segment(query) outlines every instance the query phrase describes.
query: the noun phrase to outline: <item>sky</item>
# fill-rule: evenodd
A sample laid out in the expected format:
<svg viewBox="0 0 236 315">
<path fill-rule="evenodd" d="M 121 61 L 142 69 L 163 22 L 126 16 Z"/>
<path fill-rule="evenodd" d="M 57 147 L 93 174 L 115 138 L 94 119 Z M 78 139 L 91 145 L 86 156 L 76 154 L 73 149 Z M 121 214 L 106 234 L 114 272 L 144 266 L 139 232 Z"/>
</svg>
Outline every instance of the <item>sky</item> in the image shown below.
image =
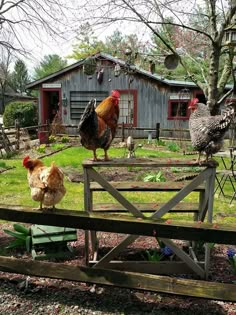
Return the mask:
<svg viewBox="0 0 236 315">
<path fill-rule="evenodd" d="M 39 3 L 43 12 L 42 16 L 46 23 L 38 23 L 37 16 L 34 5 L 32 10 L 27 6 L 25 11 L 17 9 L 13 9 L 9 14 L 8 18 L 15 21 L 19 20 L 22 21 L 26 20 L 24 27 L 20 27 L 20 24 L 14 24 L 17 30 L 15 35 L 19 36 L 19 41 L 26 50 L 31 52 L 28 56 L 22 58 L 26 63 L 30 73 L 32 73 L 34 67 L 38 65 L 45 55 L 52 54 L 57 54 L 62 57 L 66 57 L 72 53 L 72 46 L 75 40 L 81 22 L 87 21 L 91 22 L 91 18 L 95 12 L 91 10 L 86 12 L 78 9 L 84 2 L 88 2 L 92 6 L 96 7 L 100 3 L 110 3 L 113 1 L 103 0 L 59 0 L 55 1 L 33 0 L 24 0 L 20 5 L 34 4 Z M 123 22 L 122 19 L 119 26 L 119 30 L 124 34 L 131 34 L 135 33 L 138 35 L 140 40 L 147 40 L 148 36 L 141 24 Z M 96 34 L 99 39 L 105 39 L 105 37 L 111 34 L 117 29 L 117 25 L 110 26 L 106 28 L 104 27 L 99 29 L 100 25 L 97 25 L 97 30 Z M 51 31 L 51 36 L 46 32 L 45 27 L 49 21 L 51 24 L 52 30 L 59 28 L 62 33 L 64 32 L 64 39 L 56 38 Z M 202 1 L 203 0 L 196 0 L 198 1 L 189 0 L 187 3 L 183 0 L 178 1 L 178 5 L 185 3 L 187 9 L 191 11 L 193 6 Z M 147 10 L 147 12 L 152 13 L 151 7 L 148 7 L 147 3 L 141 1 L 143 10 Z M 64 6 L 71 6 L 72 10 L 61 12 Z M 121 11 L 112 9 L 114 16 L 119 16 L 120 12 Z M 31 15 L 33 16 L 33 23 L 27 23 Z M 107 7 L 103 9 L 105 16 L 107 11 Z M 14 2 L 4 1 L 5 4 L 9 3 L 9 5 Z M 70 63 L 72 63 L 76 60 L 71 60 Z M 0 7 L 0 16 L 2 11 Z M 0 32 L 0 41 L 2 36 Z M 31 14 L 25 15 L 26 12 Z M 115 1 L 119 4 L 119 0 Z M 156 19 L 155 14 L 153 19 Z M 34 28 L 35 23 L 37 26 Z M 103 13 L 102 11 L 98 15 Z"/>
<path fill-rule="evenodd" d="M 43 40 L 38 40 L 31 37 L 26 44 L 26 48 L 30 53 L 26 57 L 22 57 L 28 68 L 29 73 L 33 73 L 33 69 L 38 65 L 45 55 L 52 54 L 56 54 L 64 58 L 65 58 L 72 53 L 73 45 L 76 41 L 76 34 L 69 39 L 53 38 L 42 32 L 41 35 Z M 97 31 L 95 33 L 98 39 L 105 40 L 105 38 L 113 33 L 117 28 L 116 26 L 112 27 L 110 26 L 109 28 Z M 124 29 L 123 34 L 130 34 L 135 33 L 135 28 L 128 27 Z M 76 62 L 76 60 L 72 59 L 67 59 L 69 64 Z"/>
<path fill-rule="evenodd" d="M 30 74 L 31 73 L 32 73 L 34 68 L 38 65 L 45 55 L 54 54 L 56 54 L 62 57 L 62 58 L 66 58 L 72 51 L 72 45 L 73 41 L 57 40 L 57 41 L 50 38 L 47 38 L 47 34 L 45 34 L 44 37 L 45 40 L 41 42 L 39 41 L 34 41 L 32 40 L 29 48 L 30 54 L 27 55 L 27 57 L 22 57 L 28 68 Z M 74 60 L 70 60 L 72 61 L 68 63 L 72 63 L 76 61 Z"/>
<path fill-rule="evenodd" d="M 37 3 L 33 0 L 26 0 L 19 5 L 23 5 L 41 3 L 41 10 L 44 9 L 42 15 L 46 22 L 49 22 L 52 28 L 50 36 L 46 30 L 47 23 L 38 23 L 38 17 L 35 13 L 35 5 L 32 10 L 27 5 L 24 13 L 19 7 L 9 11 L 7 17 L 10 21 L 22 21 L 26 20 L 26 23 L 14 23 L 15 33 L 11 38 L 19 47 L 20 43 L 24 49 L 30 53 L 25 56 L 19 56 L 23 59 L 27 66 L 30 74 L 32 74 L 34 68 L 38 65 L 45 55 L 52 54 L 57 54 L 65 58 L 72 53 L 72 46 L 75 41 L 79 28 L 79 26 L 89 14 L 90 12 L 86 14 L 77 8 L 84 0 L 76 1 L 78 0 L 64 0 L 50 1 L 46 2 L 42 0 L 37 0 Z M 136 25 L 121 21 L 119 25 L 112 25 L 108 27 L 96 25 L 95 34 L 99 39 L 103 40 L 114 32 L 118 28 L 124 34 L 128 34 L 137 33 L 137 25 Z M 55 6 L 55 3 L 59 3 L 63 5 L 74 6 L 72 10 L 61 12 L 62 7 L 61 5 Z M 63 33 L 64 38 L 55 37 L 52 30 L 59 30 Z M 107 2 L 104 0 L 95 0 L 96 4 L 99 2 Z M 31 15 L 32 15 L 33 23 L 28 23 Z M 75 62 L 75 60 L 68 60 L 69 64 Z M 142 37 L 141 31 L 139 26 L 138 33 Z M 0 8 L 0 14 L 4 10 Z M 0 34 L 0 40 L 4 37 Z M 54 4 L 50 8 L 50 3 Z M 91 18 L 87 20 L 91 23 Z M 26 11 L 28 15 L 24 15 Z M 14 68 L 14 62 L 12 66 Z"/>
<path fill-rule="evenodd" d="M 56 39 L 51 38 L 45 33 L 42 41 L 34 40 L 33 39 L 29 40 L 30 45 L 26 48 L 31 52 L 28 56 L 22 58 L 26 64 L 28 68 L 29 73 L 32 74 L 34 68 L 38 65 L 45 55 L 52 54 L 56 54 L 66 59 L 66 57 L 72 53 L 73 45 L 76 41 L 76 38 L 72 36 L 71 38 L 66 40 L 62 39 Z M 112 27 L 110 26 L 109 28 L 95 32 L 96 36 L 101 40 L 105 40 L 105 38 L 113 33 L 117 28 L 116 26 Z M 133 27 L 128 27 L 122 30 L 123 34 L 131 34 L 136 33 L 136 29 Z M 67 59 L 69 65 L 77 61 L 72 59 Z"/>
</svg>

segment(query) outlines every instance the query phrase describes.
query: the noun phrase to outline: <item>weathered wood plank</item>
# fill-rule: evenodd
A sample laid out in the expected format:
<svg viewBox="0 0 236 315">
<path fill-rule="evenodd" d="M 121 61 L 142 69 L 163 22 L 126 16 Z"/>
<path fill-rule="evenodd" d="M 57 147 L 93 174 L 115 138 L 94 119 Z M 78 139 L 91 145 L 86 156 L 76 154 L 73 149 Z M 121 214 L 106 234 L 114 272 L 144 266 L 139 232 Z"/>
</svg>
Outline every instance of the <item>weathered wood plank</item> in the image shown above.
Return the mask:
<svg viewBox="0 0 236 315">
<path fill-rule="evenodd" d="M 115 159 L 115 158 L 109 161 L 93 161 L 88 159 L 84 161 L 83 161 L 82 165 L 86 168 L 97 167 L 124 167 L 128 166 L 139 167 L 139 166 L 146 167 L 170 167 L 175 166 L 180 167 L 184 167 L 199 166 L 199 162 L 198 164 L 196 160 L 183 159 L 183 158 L 179 159 L 167 158 L 131 158 L 133 159 L 125 158 L 122 159 L 120 158 Z M 211 159 L 211 163 L 205 163 L 200 166 L 205 167 L 214 167 L 218 166 L 218 162 Z"/>
<path fill-rule="evenodd" d="M 98 284 L 103 285 L 113 286 L 158 292 L 196 297 L 200 297 L 210 299 L 228 301 L 236 301 L 236 285 L 186 279 L 179 279 L 172 277 L 145 274 L 105 269 L 100 269 L 67 265 L 60 263 L 43 262 L 4 257 L 0 256 L 0 270 L 7 272 L 42 277 L 54 278 L 66 280 Z"/>
<path fill-rule="evenodd" d="M 91 194 L 89 189 L 90 183 L 88 171 L 88 169 L 84 169 L 84 206 L 87 212 L 90 212 L 92 209 L 92 205 L 93 201 L 92 199 L 93 195 Z M 89 231 L 87 230 L 85 230 L 85 259 L 86 265 L 88 265 L 89 259 Z M 95 251 L 95 241 L 96 240 L 92 239 L 92 243 L 91 246 L 94 253 Z"/>
<path fill-rule="evenodd" d="M 213 242 L 221 244 L 236 244 L 236 224 L 215 224 L 199 222 L 191 222 L 168 220 L 162 219 L 134 218 L 133 216 L 123 215 L 115 215 L 114 213 L 110 216 L 106 214 L 94 213 L 89 214 L 85 212 L 72 210 L 57 209 L 53 212 L 41 212 L 32 208 L 1 205 L 0 203 L 0 219 L 15 222 L 21 222 L 46 225 L 68 227 L 79 229 L 101 231 L 137 235 L 137 231 L 139 235 L 150 236 L 156 236 L 164 238 L 180 239 L 185 240 L 202 240 L 208 242 Z"/>
<path fill-rule="evenodd" d="M 139 182 L 141 181 L 123 182 L 118 181 L 116 182 L 109 182 L 114 188 L 120 191 L 131 191 L 129 192 L 136 191 L 155 191 L 153 192 L 162 191 L 178 191 L 182 189 L 186 186 L 191 183 L 191 181 L 177 182 Z M 90 185 L 90 190 L 93 191 L 104 191 L 104 190 L 103 186 L 96 182 L 91 182 Z M 194 191 L 198 191 L 196 192 L 202 191 L 205 189 L 204 185 L 200 185 L 196 187 L 194 187 Z"/>
<path fill-rule="evenodd" d="M 93 204 L 93 209 L 91 209 L 95 212 L 101 212 L 108 213 L 117 212 L 121 213 L 123 212 L 127 212 L 127 210 L 121 205 L 117 203 L 95 203 L 97 204 Z M 187 213 L 198 213 L 199 211 L 199 203 L 181 202 L 180 203 L 176 205 L 176 206 L 169 210 L 169 212 L 173 212 L 182 213 L 180 212 Z M 137 209 L 138 209 L 142 212 L 147 212 L 149 213 L 154 212 L 160 208 L 163 204 L 164 203 L 133 203 Z"/>
<path fill-rule="evenodd" d="M 216 169 L 211 169 L 211 175 L 207 178 L 206 183 L 206 189 L 205 196 L 208 196 L 207 208 L 206 206 L 205 210 L 204 208 L 200 216 L 200 219 L 203 221 L 207 213 L 207 222 L 212 223 L 213 219 L 213 210 L 215 185 Z M 209 244 L 207 244 L 209 243 L 205 244 L 205 263 L 206 277 L 208 277 L 210 262 L 210 256 L 211 252 Z"/>
<path fill-rule="evenodd" d="M 162 275 L 185 274 L 196 274 L 187 264 L 181 261 L 161 261 L 157 262 L 157 261 L 153 262 L 147 261 L 127 261 L 111 260 L 105 267 L 106 269 L 110 269 L 123 271 L 140 272 L 150 274 Z M 90 266 L 94 266 L 99 261 L 92 261 L 90 260 L 89 264 Z M 204 262 L 199 262 L 199 264 L 203 269 L 204 265 Z"/>
</svg>

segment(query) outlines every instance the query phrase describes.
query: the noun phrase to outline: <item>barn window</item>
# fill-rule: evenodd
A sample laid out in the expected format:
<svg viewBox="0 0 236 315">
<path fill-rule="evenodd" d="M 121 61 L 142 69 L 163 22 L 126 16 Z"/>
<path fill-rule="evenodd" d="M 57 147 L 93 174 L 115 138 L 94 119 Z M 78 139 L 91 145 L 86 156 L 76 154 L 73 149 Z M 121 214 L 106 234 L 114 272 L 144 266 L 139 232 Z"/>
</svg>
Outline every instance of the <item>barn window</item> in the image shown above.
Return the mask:
<svg viewBox="0 0 236 315">
<path fill-rule="evenodd" d="M 190 112 L 188 108 L 188 106 L 189 100 L 180 100 L 182 101 L 176 100 L 170 100 L 168 104 L 168 119 L 171 120 L 186 120 L 189 118 Z"/>
<path fill-rule="evenodd" d="M 88 103 L 92 98 L 95 98 L 98 105 L 104 98 L 106 98 L 109 94 L 109 92 L 99 91 L 71 91 L 70 94 L 70 113 L 71 119 L 78 120 L 76 121 L 80 120 L 82 113 L 83 115 L 84 110 Z"/>
<path fill-rule="evenodd" d="M 80 120 L 82 113 L 83 115 L 84 110 L 88 103 L 92 98 L 95 98 L 98 104 L 109 95 L 109 92 L 99 91 L 70 91 L 70 113 L 71 119 Z M 123 123 L 127 126 L 136 126 L 136 117 L 137 95 L 137 90 L 119 90 L 120 94 L 120 100 L 119 105 L 120 111 L 119 120 L 119 124 Z"/>
<path fill-rule="evenodd" d="M 120 111 L 119 120 L 119 124 L 125 123 L 125 126 L 136 126 L 136 117 L 137 109 L 136 111 L 137 103 L 137 91 L 135 90 L 120 90 L 120 100 L 119 105 Z"/>
</svg>

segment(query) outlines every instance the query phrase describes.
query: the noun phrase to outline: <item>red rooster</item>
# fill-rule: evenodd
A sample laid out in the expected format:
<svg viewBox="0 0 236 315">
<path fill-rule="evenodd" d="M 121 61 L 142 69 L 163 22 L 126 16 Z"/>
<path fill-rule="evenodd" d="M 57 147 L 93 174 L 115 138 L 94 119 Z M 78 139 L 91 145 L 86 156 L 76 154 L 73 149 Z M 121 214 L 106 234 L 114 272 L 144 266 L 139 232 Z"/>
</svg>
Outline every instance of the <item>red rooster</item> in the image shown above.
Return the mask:
<svg viewBox="0 0 236 315">
<path fill-rule="evenodd" d="M 105 99 L 96 107 L 96 100 L 92 99 L 88 104 L 82 116 L 78 127 L 81 140 L 81 144 L 87 149 L 93 151 L 94 161 L 98 161 L 96 150 L 100 148 L 104 149 L 105 155 L 104 160 L 109 160 L 107 152 L 115 135 L 118 123 L 119 115 L 119 102 L 120 94 L 117 90 L 113 90 L 110 96 Z"/>
<path fill-rule="evenodd" d="M 29 186 L 31 190 L 31 196 L 33 200 L 40 202 L 40 210 L 43 210 L 42 206 L 43 204 L 47 207 L 52 206 L 53 210 L 55 208 L 55 204 L 59 203 L 64 196 L 66 192 L 63 181 L 64 179 L 64 175 L 60 169 L 52 162 L 51 167 L 46 167 L 41 160 L 37 159 L 31 159 L 27 155 L 23 160 L 22 164 L 28 170 L 27 179 L 28 177 Z"/>
</svg>

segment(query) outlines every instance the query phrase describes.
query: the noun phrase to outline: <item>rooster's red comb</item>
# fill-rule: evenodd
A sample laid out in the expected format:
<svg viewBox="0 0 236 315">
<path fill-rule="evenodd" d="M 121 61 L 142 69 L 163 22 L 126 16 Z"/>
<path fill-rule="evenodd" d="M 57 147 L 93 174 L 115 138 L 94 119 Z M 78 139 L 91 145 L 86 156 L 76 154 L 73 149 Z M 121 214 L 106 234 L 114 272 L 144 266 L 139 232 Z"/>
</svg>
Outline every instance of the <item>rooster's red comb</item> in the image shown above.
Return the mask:
<svg viewBox="0 0 236 315">
<path fill-rule="evenodd" d="M 193 98 L 193 100 L 192 98 L 188 107 L 189 109 L 194 108 L 192 109 L 196 109 L 196 103 L 200 102 L 199 101 L 199 99 L 197 98 Z"/>
<path fill-rule="evenodd" d="M 22 163 L 24 167 L 25 165 L 28 161 L 30 158 L 31 157 L 27 156 L 23 159 Z"/>
<path fill-rule="evenodd" d="M 120 92 L 116 90 L 112 90 L 111 95 L 111 96 L 116 98 L 120 98 Z"/>
</svg>

